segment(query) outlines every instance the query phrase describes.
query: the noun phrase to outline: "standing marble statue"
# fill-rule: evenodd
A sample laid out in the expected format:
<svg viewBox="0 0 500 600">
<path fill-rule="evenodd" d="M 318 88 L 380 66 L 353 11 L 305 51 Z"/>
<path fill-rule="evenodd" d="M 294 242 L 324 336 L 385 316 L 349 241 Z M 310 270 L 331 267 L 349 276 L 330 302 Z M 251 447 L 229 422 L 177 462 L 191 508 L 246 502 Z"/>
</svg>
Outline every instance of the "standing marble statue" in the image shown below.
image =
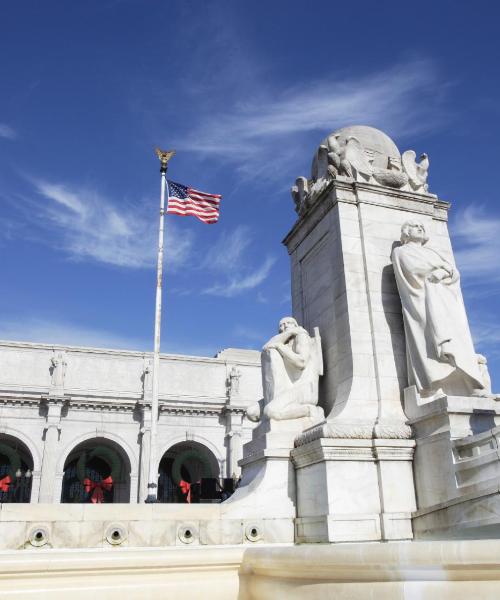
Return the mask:
<svg viewBox="0 0 500 600">
<path fill-rule="evenodd" d="M 426 246 L 428 239 L 424 225 L 415 221 L 408 221 L 401 228 L 401 246 L 395 248 L 392 257 L 397 285 L 401 299 L 405 330 L 409 385 L 415 385 L 421 397 L 437 397 L 446 394 L 460 395 L 481 394 L 484 387 L 468 324 L 459 283 L 459 274 L 456 268 L 436 250 Z"/>
<path fill-rule="evenodd" d="M 315 337 L 311 338 L 306 330 L 298 325 L 297 321 L 291 317 L 284 317 L 279 324 L 279 333 L 271 338 L 263 348 L 261 356 L 264 399 L 264 414 L 268 419 L 281 420 L 295 419 L 303 417 L 311 417 L 318 420 L 324 417 L 322 408 L 318 407 L 318 383 L 322 370 L 321 342 L 318 330 L 315 328 Z M 254 420 L 259 419 L 260 408 L 255 407 L 247 413 Z"/>
<path fill-rule="evenodd" d="M 50 364 L 51 384 L 54 388 L 62 389 L 64 386 L 65 375 L 67 366 L 64 353 L 60 352 L 56 353 L 54 353 L 50 360 Z"/>
</svg>

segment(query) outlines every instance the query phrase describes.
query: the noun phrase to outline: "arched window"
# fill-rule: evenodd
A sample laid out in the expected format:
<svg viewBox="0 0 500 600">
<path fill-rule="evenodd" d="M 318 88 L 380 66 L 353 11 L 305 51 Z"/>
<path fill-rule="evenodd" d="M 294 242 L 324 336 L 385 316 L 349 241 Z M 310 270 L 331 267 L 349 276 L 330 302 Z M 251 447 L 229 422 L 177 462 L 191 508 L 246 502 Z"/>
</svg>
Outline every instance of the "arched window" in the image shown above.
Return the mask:
<svg viewBox="0 0 500 600">
<path fill-rule="evenodd" d="M 214 488 L 214 499 L 222 489 L 219 478 L 219 464 L 213 453 L 204 445 L 193 440 L 174 444 L 162 457 L 159 468 L 158 497 L 159 502 L 168 503 L 195 503 L 200 501 L 200 487 L 202 479 L 207 484 L 212 483 Z"/>
<path fill-rule="evenodd" d="M 104 438 L 93 438 L 82 443 L 75 447 L 68 457 L 65 464 L 61 499 L 62 503 L 128 503 L 130 499 L 130 463 L 124 451 L 115 443 Z"/>
<path fill-rule="evenodd" d="M 8 435 L 0 435 L 0 503 L 29 503 L 31 496 L 33 461 L 31 454 L 25 444 L 16 438 Z"/>
</svg>

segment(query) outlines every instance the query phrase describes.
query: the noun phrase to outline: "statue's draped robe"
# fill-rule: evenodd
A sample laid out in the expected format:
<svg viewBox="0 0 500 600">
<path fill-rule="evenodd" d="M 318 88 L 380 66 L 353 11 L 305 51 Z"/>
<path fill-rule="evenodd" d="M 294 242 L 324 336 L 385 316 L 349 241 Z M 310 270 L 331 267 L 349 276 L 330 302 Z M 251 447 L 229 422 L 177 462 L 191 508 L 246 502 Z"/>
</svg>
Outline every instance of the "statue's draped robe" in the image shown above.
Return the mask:
<svg viewBox="0 0 500 600">
<path fill-rule="evenodd" d="M 297 353 L 298 336 L 302 336 L 301 342 L 310 345 L 309 356 L 304 369 L 297 368 L 287 360 L 283 358 L 279 351 L 275 349 L 264 350 L 261 355 L 262 373 L 264 398 L 266 406 L 272 402 L 274 407 L 285 407 L 291 404 L 317 404 L 318 373 L 318 366 L 315 344 L 304 329 L 298 327 L 298 334 L 291 339 L 288 345 Z M 279 339 L 279 335 L 275 337 Z"/>
<path fill-rule="evenodd" d="M 429 275 L 438 268 L 451 267 L 449 262 L 433 249 L 413 243 L 409 243 L 394 249 L 392 258 L 396 280 L 402 304 L 405 329 L 409 385 L 416 385 L 418 390 L 435 390 L 441 387 L 447 393 L 447 379 L 456 381 L 457 369 L 461 371 L 462 389 L 456 390 L 456 382 L 451 393 L 468 395 L 474 388 L 484 388 L 471 337 L 460 288 L 458 274 L 454 277 L 447 277 L 437 283 L 433 283 L 428 280 Z M 456 367 L 441 357 L 441 345 L 445 342 L 449 342 L 448 347 L 455 359 Z"/>
</svg>

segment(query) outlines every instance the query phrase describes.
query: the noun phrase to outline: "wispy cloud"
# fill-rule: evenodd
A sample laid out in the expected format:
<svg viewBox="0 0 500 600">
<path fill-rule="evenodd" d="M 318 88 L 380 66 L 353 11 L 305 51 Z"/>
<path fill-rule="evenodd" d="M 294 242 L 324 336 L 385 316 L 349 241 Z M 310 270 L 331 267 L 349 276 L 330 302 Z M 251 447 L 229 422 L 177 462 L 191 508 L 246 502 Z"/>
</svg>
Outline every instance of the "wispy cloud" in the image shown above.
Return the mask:
<svg viewBox="0 0 500 600">
<path fill-rule="evenodd" d="M 244 252 L 248 248 L 252 241 L 252 235 L 249 227 L 243 225 L 239 225 L 229 232 L 223 231 L 217 242 L 209 250 L 203 262 L 203 267 L 222 272 L 229 272 L 237 270 L 240 268 Z"/>
<path fill-rule="evenodd" d="M 380 128 L 397 137 L 424 131 L 435 126 L 436 120 L 444 118 L 439 105 L 439 94 L 435 95 L 437 72 L 431 61 L 420 60 L 405 64 L 365 77 L 337 77 L 330 75 L 321 80 L 303 81 L 295 87 L 283 89 L 260 85 L 254 97 L 248 95 L 247 85 L 243 87 L 246 92 L 229 107 L 218 113 L 200 111 L 202 117 L 191 128 L 189 133 L 178 140 L 177 145 L 207 157 L 214 156 L 219 160 L 236 165 L 242 175 L 277 177 L 279 166 L 303 154 L 303 148 L 298 152 L 297 147 L 304 135 L 316 132 L 322 135 L 336 128 L 350 124 L 369 124 Z M 235 84 L 231 79 L 227 85 Z"/>
<path fill-rule="evenodd" d="M 250 342 L 261 344 L 266 340 L 266 334 L 265 334 L 258 330 L 247 326 L 239 325 L 232 331 L 233 335 L 243 340 L 246 340 Z"/>
<path fill-rule="evenodd" d="M 486 214 L 485 210 L 479 206 L 469 206 L 455 216 L 452 225 L 452 231 L 458 247 L 455 251 L 455 257 L 458 267 L 465 278 L 465 285 L 469 281 L 477 286 L 479 282 L 489 286 L 493 283 L 500 283 L 500 264 L 499 260 L 500 252 L 500 217 L 490 213 Z"/>
<path fill-rule="evenodd" d="M 2 123 L 0 123 L 0 138 L 4 138 L 6 139 L 13 140 L 17 138 L 17 133 L 13 128 L 6 124 Z"/>
<path fill-rule="evenodd" d="M 34 185 L 37 193 L 48 201 L 44 203 L 36 202 L 37 221 L 46 227 L 57 231 L 58 237 L 50 237 L 51 243 L 63 248 L 73 259 L 80 260 L 90 259 L 103 263 L 122 267 L 137 268 L 156 267 L 156 254 L 157 224 L 154 219 L 147 218 L 144 205 L 127 205 L 122 203 L 119 211 L 110 200 L 95 190 L 87 188 L 77 188 L 66 184 L 35 180 Z M 180 234 L 175 225 L 171 222 L 166 240 L 167 266 L 172 269 L 185 263 L 190 253 L 193 242 L 193 236 L 191 232 Z"/>
<path fill-rule="evenodd" d="M 487 358 L 497 363 L 500 358 L 500 329 L 498 325 L 498 318 L 490 313 L 485 313 L 484 311 L 480 313 L 476 310 L 471 310 L 469 314 L 470 327 L 476 350 L 485 354 Z"/>
<path fill-rule="evenodd" d="M 267 278 L 275 262 L 275 257 L 267 257 L 263 264 L 259 267 L 251 272 L 241 276 L 235 275 L 230 276 L 226 282 L 217 284 L 206 289 L 202 293 L 210 295 L 232 298 L 244 292 L 254 289 L 263 283 Z"/>
</svg>

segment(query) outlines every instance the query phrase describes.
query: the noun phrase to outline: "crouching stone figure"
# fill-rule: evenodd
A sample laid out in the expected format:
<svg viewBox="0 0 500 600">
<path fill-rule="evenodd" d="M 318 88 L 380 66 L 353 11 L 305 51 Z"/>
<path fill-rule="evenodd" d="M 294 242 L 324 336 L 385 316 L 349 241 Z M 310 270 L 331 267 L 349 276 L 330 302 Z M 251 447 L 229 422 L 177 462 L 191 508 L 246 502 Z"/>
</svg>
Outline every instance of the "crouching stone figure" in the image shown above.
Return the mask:
<svg viewBox="0 0 500 600">
<path fill-rule="evenodd" d="M 281 420 L 295 419 L 303 417 L 311 417 L 315 420 L 320 420 L 325 417 L 322 408 L 318 407 L 318 385 L 319 377 L 323 372 L 320 332 L 315 327 L 315 337 L 311 338 L 306 330 L 298 325 L 297 321 L 291 317 L 284 317 L 279 324 L 279 333 L 271 338 L 264 346 L 261 355 L 262 372 L 264 399 L 263 398 L 264 414 L 268 419 Z M 248 409 L 247 416 L 254 421 L 260 420 L 261 406 L 257 404 Z"/>
</svg>

